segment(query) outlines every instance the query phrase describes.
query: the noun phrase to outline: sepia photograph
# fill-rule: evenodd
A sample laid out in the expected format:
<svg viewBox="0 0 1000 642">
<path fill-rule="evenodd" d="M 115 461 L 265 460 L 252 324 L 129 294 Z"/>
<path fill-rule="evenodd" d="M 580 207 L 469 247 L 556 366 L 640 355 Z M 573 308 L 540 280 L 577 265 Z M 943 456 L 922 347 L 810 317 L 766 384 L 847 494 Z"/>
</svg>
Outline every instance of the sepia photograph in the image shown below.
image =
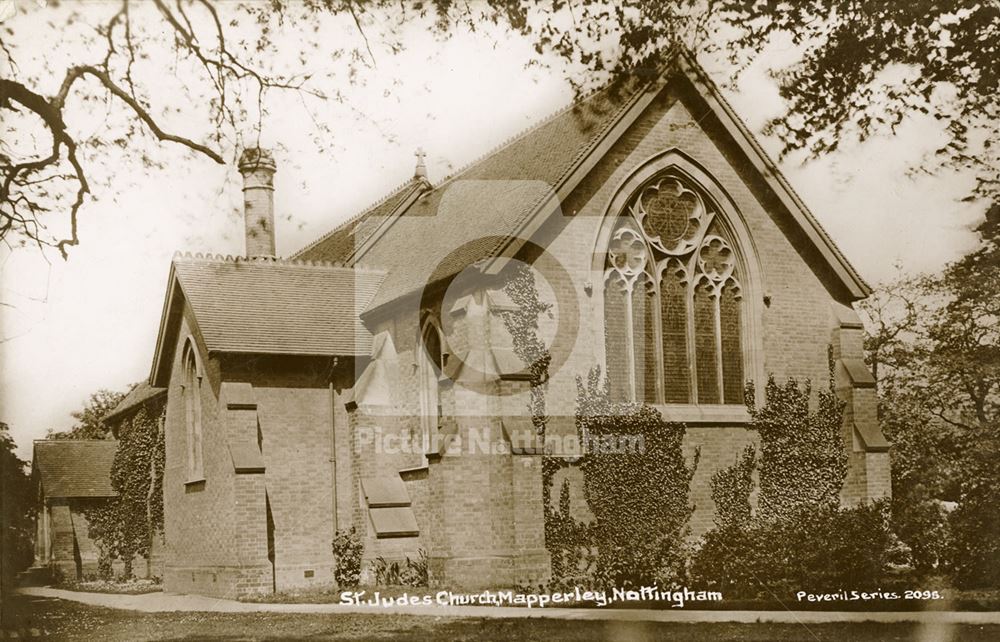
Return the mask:
<svg viewBox="0 0 1000 642">
<path fill-rule="evenodd" d="M 1000 639 L 1000 0 L 0 0 L 0 640 L 536 640 L 983 641 Z"/>
</svg>

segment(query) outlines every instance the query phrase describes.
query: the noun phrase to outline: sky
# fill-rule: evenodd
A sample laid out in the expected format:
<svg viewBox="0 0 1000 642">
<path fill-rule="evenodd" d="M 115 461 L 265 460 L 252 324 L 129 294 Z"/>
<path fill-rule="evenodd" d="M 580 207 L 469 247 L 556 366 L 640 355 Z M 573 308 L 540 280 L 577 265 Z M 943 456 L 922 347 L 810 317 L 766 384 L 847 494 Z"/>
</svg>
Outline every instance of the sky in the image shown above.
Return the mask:
<svg viewBox="0 0 1000 642">
<path fill-rule="evenodd" d="M 32 440 L 72 426 L 71 412 L 80 408 L 91 393 L 101 388 L 121 389 L 148 376 L 161 313 L 170 260 L 176 250 L 239 255 L 243 252 L 240 179 L 234 167 L 220 166 L 176 149 L 152 148 L 165 167 L 151 169 L 116 153 L 99 166 L 109 178 L 80 213 L 80 247 L 71 248 L 68 261 L 34 247 L 0 250 L 0 420 L 9 424 L 21 458 L 30 459 Z M 377 55 L 364 87 L 341 86 L 346 101 L 322 106 L 321 117 L 333 127 L 322 152 L 313 141 L 316 133 L 298 99 L 277 99 L 261 141 L 275 149 L 278 171 L 275 180 L 277 254 L 288 256 L 412 177 L 417 147 L 426 149 L 429 180 L 437 182 L 573 100 L 572 90 L 559 73 L 524 66 L 531 55 L 530 43 L 504 34 L 493 40 L 461 33 L 443 44 L 422 31 L 404 33 L 408 49 L 395 57 Z M 779 163 L 780 169 L 862 276 L 875 285 L 903 274 L 935 271 L 972 249 L 977 237 L 971 230 L 983 214 L 980 205 L 959 202 L 971 187 L 973 178 L 959 174 L 913 175 L 906 170 L 945 139 L 932 118 L 907 118 L 894 136 L 841 145 L 836 153 L 808 162 L 794 155 Z M 769 71 L 792 60 L 796 51 L 776 42 L 746 71 L 735 90 L 723 89 L 728 99 L 773 158 L 777 158 L 778 142 L 760 134 L 765 121 L 781 113 L 784 106 Z M 48 8 L 15 17 L 18 43 L 46 42 Z M 91 131 L 113 124 L 81 116 L 75 126 Z M 728 70 L 721 64 L 702 61 L 721 85 Z M 96 19 L 107 14 L 108 5 L 94 2 L 86 8 Z M 172 123 L 184 130 L 183 113 Z"/>
</svg>

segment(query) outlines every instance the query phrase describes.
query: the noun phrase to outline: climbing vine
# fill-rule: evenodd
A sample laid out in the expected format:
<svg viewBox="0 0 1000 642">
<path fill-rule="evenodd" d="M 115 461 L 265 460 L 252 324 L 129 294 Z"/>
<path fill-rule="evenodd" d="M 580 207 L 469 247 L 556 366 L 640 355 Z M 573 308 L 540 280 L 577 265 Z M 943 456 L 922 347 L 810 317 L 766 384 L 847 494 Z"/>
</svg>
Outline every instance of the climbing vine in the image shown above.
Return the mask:
<svg viewBox="0 0 1000 642">
<path fill-rule="evenodd" d="M 89 507 L 84 511 L 89 523 L 89 535 L 96 542 L 101 554 L 100 574 L 110 574 L 110 559 L 117 558 L 122 561 L 124 578 L 133 577 L 132 563 L 135 556 L 149 557 L 153 538 L 163 530 L 163 500 L 162 485 L 165 456 L 163 426 L 164 409 L 160 405 L 153 409 L 142 406 L 132 415 L 122 421 L 118 431 L 118 446 L 111 470 L 111 486 L 119 494 L 106 503 Z"/>
<path fill-rule="evenodd" d="M 685 457 L 682 446 L 686 430 L 684 424 L 666 422 L 656 409 L 646 404 L 612 402 L 608 380 L 601 380 L 600 368 L 593 368 L 585 382 L 578 378 L 577 430 L 585 449 L 581 464 L 587 502 L 596 519 L 591 526 L 594 544 L 599 552 L 596 581 L 601 584 L 615 586 L 666 584 L 682 579 L 685 563 L 685 540 L 694 506 L 689 502 L 690 484 L 698 463 L 698 451 L 690 465 Z"/>
<path fill-rule="evenodd" d="M 551 305 L 541 301 L 532 270 L 528 265 L 519 265 L 504 284 L 504 291 L 510 298 L 516 309 L 502 313 L 505 328 L 511 336 L 514 353 L 527 365 L 530 377 L 529 410 L 536 433 L 544 440 L 547 421 L 545 398 L 545 388 L 551 356 L 544 343 L 538 335 L 540 314 L 550 314 Z M 542 491 L 546 547 L 552 560 L 553 579 L 559 580 L 569 574 L 573 563 L 567 560 L 577 548 L 574 544 L 579 538 L 579 532 L 583 527 L 575 523 L 568 513 L 568 487 L 564 489 L 566 509 L 561 511 L 552 505 L 551 490 L 555 473 L 565 465 L 564 459 L 545 453 L 542 460 Z"/>
<path fill-rule="evenodd" d="M 740 526 L 748 524 L 752 515 L 751 496 L 753 488 L 753 474 L 757 463 L 755 446 L 751 445 L 747 446 L 732 466 L 720 469 L 713 474 L 711 481 L 711 491 L 716 510 L 715 518 L 717 525 L 722 527 L 733 526 Z"/>
<path fill-rule="evenodd" d="M 544 438 L 546 421 L 545 394 L 544 385 L 548 378 L 548 368 L 551 361 L 551 355 L 538 334 L 539 318 L 541 314 L 550 314 L 551 305 L 541 301 L 536 285 L 534 275 L 529 266 L 521 264 L 505 283 L 504 290 L 516 307 L 516 310 L 506 311 L 501 315 L 506 329 L 512 338 L 514 352 L 528 367 L 530 378 L 530 395 L 529 408 L 536 433 Z"/>
<path fill-rule="evenodd" d="M 807 380 L 803 386 L 791 378 L 783 385 L 779 385 L 771 375 L 765 387 L 765 404 L 758 409 L 753 405 L 754 393 L 753 383 L 748 383 L 745 394 L 751 417 L 750 429 L 760 434 L 759 492 L 758 511 L 763 518 L 772 519 L 787 516 L 802 506 L 838 506 L 840 491 L 847 473 L 847 455 L 842 436 L 844 402 L 838 399 L 832 387 L 818 391 L 816 411 L 810 411 L 811 385 Z"/>
</svg>

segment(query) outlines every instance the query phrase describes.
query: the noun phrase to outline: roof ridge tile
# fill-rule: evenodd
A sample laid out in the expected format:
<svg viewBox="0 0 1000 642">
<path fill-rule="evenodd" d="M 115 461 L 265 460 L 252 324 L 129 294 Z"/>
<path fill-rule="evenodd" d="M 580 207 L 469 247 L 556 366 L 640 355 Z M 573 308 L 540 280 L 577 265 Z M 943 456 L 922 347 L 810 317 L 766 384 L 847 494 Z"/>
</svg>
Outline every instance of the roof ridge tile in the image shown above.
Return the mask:
<svg viewBox="0 0 1000 642">
<path fill-rule="evenodd" d="M 294 257 L 247 257 L 236 255 L 227 255 L 208 253 L 175 252 L 172 260 L 188 263 L 193 262 L 227 264 L 244 264 L 271 265 L 290 267 L 346 268 L 343 262 L 318 259 L 302 259 Z"/>
</svg>

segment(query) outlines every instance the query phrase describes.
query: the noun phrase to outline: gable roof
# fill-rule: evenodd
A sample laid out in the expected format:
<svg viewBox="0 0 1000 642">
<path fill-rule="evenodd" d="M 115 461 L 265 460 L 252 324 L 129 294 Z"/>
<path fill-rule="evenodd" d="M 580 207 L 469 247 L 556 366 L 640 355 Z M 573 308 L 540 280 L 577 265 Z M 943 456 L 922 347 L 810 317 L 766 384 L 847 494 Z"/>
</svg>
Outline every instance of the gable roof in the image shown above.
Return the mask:
<svg viewBox="0 0 1000 642">
<path fill-rule="evenodd" d="M 424 194 L 402 212 L 386 207 L 371 208 L 339 226 L 330 233 L 296 253 L 294 257 L 313 260 L 342 261 L 349 258 L 354 249 L 363 245 L 391 215 L 395 221 L 410 215 L 435 216 L 447 188 L 459 181 L 479 181 L 484 191 L 479 197 L 466 203 L 470 208 L 477 206 L 493 207 L 498 215 L 512 217 L 520 213 L 494 204 L 489 181 L 531 181 L 551 186 L 557 181 L 567 163 L 582 153 L 590 141 L 602 134 L 631 99 L 631 95 L 609 87 L 596 92 L 585 99 L 559 111 L 514 137 L 435 186 L 426 185 Z M 477 216 L 462 228 L 473 222 L 482 237 L 494 233 L 499 237 L 510 233 L 510 222 L 499 221 L 493 216 Z M 462 234 L 463 230 L 450 225 L 433 224 L 434 232 L 428 232 L 425 237 L 451 240 L 453 235 Z M 403 202 L 398 191 L 383 201 L 399 205 Z"/>
<path fill-rule="evenodd" d="M 110 422 L 112 423 L 128 412 L 142 405 L 151 400 L 166 394 L 167 389 L 162 387 L 154 387 L 144 380 L 134 385 L 131 390 L 114 409 L 103 416 L 101 422 L 106 424 Z"/>
<path fill-rule="evenodd" d="M 432 276 L 441 278 L 452 276 L 478 260 L 515 255 L 524 241 L 572 191 L 668 83 L 676 78 L 685 81 L 727 132 L 839 280 L 853 299 L 866 297 L 870 289 L 794 191 L 692 56 L 680 51 L 669 70 L 654 81 L 622 90 L 604 89 L 546 119 L 432 188 L 408 206 L 399 199 L 391 212 L 384 208 L 364 212 L 298 253 L 300 258 L 338 260 L 389 269 L 389 277 L 369 307 L 370 311 L 424 287 L 430 282 L 392 269 L 394 258 L 407 248 L 406 256 L 413 257 L 412 247 L 443 248 L 446 252 L 463 245 L 470 233 L 481 238 L 474 246 L 466 246 L 450 272 L 439 267 Z M 550 188 L 536 191 L 536 199 L 497 205 L 495 187 L 488 184 L 499 180 L 537 182 Z M 465 214 L 440 215 L 444 194 L 462 181 L 477 181 L 481 192 L 463 194 Z M 370 256 L 351 257 L 351 249 L 371 245 Z M 421 225 L 400 225 L 410 217 L 421 218 Z M 412 261 L 406 261 L 407 271 L 412 271 Z M 382 230 L 382 236 L 374 238 L 375 230 Z M 406 230 L 393 235 L 395 227 Z"/>
<path fill-rule="evenodd" d="M 34 441 L 33 468 L 40 476 L 44 498 L 58 497 L 62 498 L 85 497 L 112 497 L 118 494 L 112 489 L 110 477 L 111 469 L 117 447 L 117 441 L 113 440 L 38 440 Z"/>
<path fill-rule="evenodd" d="M 199 331 L 208 352 L 334 356 L 367 356 L 371 348 L 371 335 L 360 321 L 359 314 L 368 304 L 384 278 L 381 272 L 345 268 L 331 263 L 272 259 L 253 259 L 213 256 L 176 256 L 172 263 L 150 382 L 153 386 L 165 383 L 165 356 L 176 336 L 184 301 L 191 307 Z"/>
</svg>

